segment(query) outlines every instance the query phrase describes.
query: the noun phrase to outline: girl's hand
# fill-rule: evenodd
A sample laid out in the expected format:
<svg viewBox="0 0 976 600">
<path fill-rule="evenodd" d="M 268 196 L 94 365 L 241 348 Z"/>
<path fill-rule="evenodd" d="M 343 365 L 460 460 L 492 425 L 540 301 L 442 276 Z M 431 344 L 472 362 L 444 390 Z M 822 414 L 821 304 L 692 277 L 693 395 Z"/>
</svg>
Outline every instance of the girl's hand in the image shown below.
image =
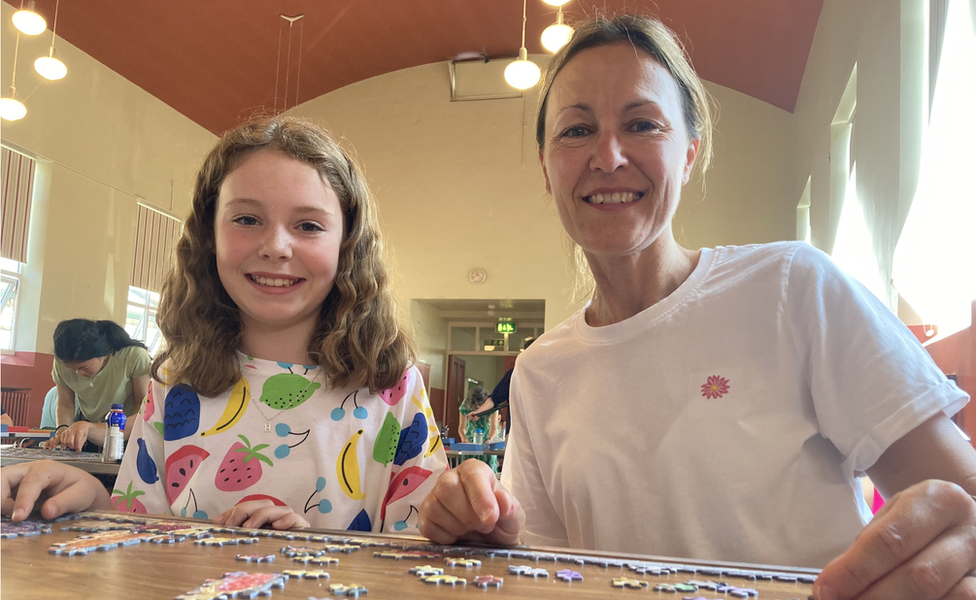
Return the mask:
<svg viewBox="0 0 976 600">
<path fill-rule="evenodd" d="M 267 524 L 278 530 L 285 530 L 307 528 L 311 524 L 288 506 L 276 506 L 271 500 L 264 499 L 243 502 L 213 518 L 213 524 L 234 527 L 259 528 Z"/>
<path fill-rule="evenodd" d="M 85 421 L 76 421 L 68 427 L 59 427 L 53 437 L 47 441 L 44 447 L 50 449 L 64 446 L 76 451 L 80 451 L 89 437 L 89 433 L 93 424 Z"/>
<path fill-rule="evenodd" d="M 433 489 L 421 505 L 419 513 L 419 529 L 421 534 L 439 544 L 450 544 L 460 539 L 471 540 L 500 545 L 514 545 L 519 543 L 525 522 L 525 514 L 516 498 L 501 485 L 488 465 L 478 460 L 463 461 L 456 469 L 444 472 L 438 479 Z"/>
<path fill-rule="evenodd" d="M 20 521 L 28 517 L 38 501 L 42 502 L 40 510 L 41 516 L 46 519 L 53 519 L 65 513 L 92 510 L 109 510 L 113 507 L 107 491 L 101 483 L 91 475 L 77 468 L 53 461 L 41 460 L 0 468 L 0 510 L 14 521 Z"/>
<path fill-rule="evenodd" d="M 953 599 L 976 598 L 976 500 L 959 486 L 945 481 L 929 480 L 910 487 L 892 497 L 865 528 L 846 552 L 825 567 L 814 585 L 814 595 L 819 600 L 840 600 Z"/>
</svg>

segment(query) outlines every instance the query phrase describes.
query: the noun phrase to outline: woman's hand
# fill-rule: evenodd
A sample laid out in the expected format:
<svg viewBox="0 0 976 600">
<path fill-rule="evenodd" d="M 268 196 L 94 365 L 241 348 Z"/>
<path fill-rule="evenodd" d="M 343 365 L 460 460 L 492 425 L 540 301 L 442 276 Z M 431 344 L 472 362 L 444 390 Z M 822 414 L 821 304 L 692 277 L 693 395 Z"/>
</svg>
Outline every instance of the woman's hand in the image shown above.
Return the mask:
<svg viewBox="0 0 976 600">
<path fill-rule="evenodd" d="M 212 520 L 214 524 L 234 527 L 259 528 L 267 524 L 277 530 L 285 530 L 307 528 L 311 524 L 288 506 L 276 506 L 271 500 L 263 499 L 243 502 L 224 512 Z"/>
<path fill-rule="evenodd" d="M 41 516 L 46 519 L 53 519 L 65 513 L 92 510 L 110 510 L 112 506 L 108 493 L 102 484 L 91 475 L 77 468 L 53 461 L 41 460 L 0 468 L 0 510 L 14 521 L 20 521 L 28 517 L 37 502 L 42 502 L 40 510 Z"/>
<path fill-rule="evenodd" d="M 93 424 L 85 421 L 77 421 L 66 427 L 59 427 L 52 438 L 45 443 L 44 448 L 52 449 L 62 446 L 68 447 L 73 450 L 80 451 L 89 437 L 89 434 Z"/>
<path fill-rule="evenodd" d="M 421 505 L 419 513 L 419 532 L 439 544 L 449 544 L 461 539 L 501 545 L 514 545 L 519 543 L 525 522 L 525 514 L 516 498 L 501 485 L 488 465 L 479 460 L 469 460 L 461 463 L 458 468 L 444 472 L 438 479 L 433 489 Z"/>
<path fill-rule="evenodd" d="M 914 485 L 892 497 L 865 528 L 847 551 L 825 567 L 814 585 L 814 596 L 819 600 L 865 600 L 934 599 L 959 600 L 976 598 L 976 500 L 959 485 L 939 480 L 928 480 Z"/>
</svg>

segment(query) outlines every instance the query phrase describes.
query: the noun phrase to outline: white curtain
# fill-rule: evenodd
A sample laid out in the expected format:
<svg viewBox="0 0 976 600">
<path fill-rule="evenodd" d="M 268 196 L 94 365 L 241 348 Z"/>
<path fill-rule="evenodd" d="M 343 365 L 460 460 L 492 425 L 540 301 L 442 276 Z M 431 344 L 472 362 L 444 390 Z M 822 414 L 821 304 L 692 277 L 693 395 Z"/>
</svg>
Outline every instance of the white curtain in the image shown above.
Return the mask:
<svg viewBox="0 0 976 600">
<path fill-rule="evenodd" d="M 971 301 L 976 298 L 976 182 L 973 177 L 976 167 L 976 59 L 976 15 L 971 14 L 972 0 L 950 0 L 929 125 L 923 136 L 922 162 L 918 189 L 895 251 L 893 281 L 895 288 L 926 322 L 937 324 L 942 335 L 949 334 L 969 326 L 971 319 Z"/>
</svg>

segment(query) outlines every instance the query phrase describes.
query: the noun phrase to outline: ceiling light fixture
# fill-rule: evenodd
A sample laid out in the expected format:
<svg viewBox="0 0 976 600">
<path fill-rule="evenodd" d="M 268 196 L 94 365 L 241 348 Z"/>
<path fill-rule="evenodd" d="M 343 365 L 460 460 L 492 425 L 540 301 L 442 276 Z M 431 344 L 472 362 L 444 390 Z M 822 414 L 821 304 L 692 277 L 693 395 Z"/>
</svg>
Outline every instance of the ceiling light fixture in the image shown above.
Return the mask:
<svg viewBox="0 0 976 600">
<path fill-rule="evenodd" d="M 35 4 L 34 0 L 29 0 L 25 9 L 22 2 L 22 8 L 14 13 L 12 17 L 12 21 L 15 27 L 21 32 L 31 36 L 38 35 L 44 31 L 46 27 L 46 21 L 35 9 Z"/>
<path fill-rule="evenodd" d="M 560 7 L 565 4 L 570 0 L 542 0 L 547 4 L 556 7 Z"/>
<path fill-rule="evenodd" d="M 290 82 L 293 31 L 295 23 L 300 21 L 297 70 L 294 105 L 297 106 L 300 83 L 301 63 L 303 46 L 304 14 L 289 16 L 280 13 L 278 56 L 276 68 L 276 73 L 274 105 L 274 114 L 279 114 L 283 111 L 288 109 L 289 90 Z M 285 75 L 283 105 L 279 110 L 278 103 L 279 82 L 281 69 L 282 31 L 284 22 L 288 22 L 288 38 L 285 65 Z"/>
<path fill-rule="evenodd" d="M 56 29 L 59 4 L 59 0 L 56 3 L 55 14 L 52 29 L 52 40 L 48 56 L 41 56 L 34 61 L 34 68 L 41 76 L 49 80 L 55 81 L 64 78 L 67 72 L 65 64 L 59 59 L 55 57 L 55 51 Z"/>
<path fill-rule="evenodd" d="M 541 72 L 538 66 L 534 63 L 528 60 L 527 51 L 525 45 L 526 9 L 526 0 L 523 0 L 522 41 L 518 59 L 509 64 L 504 71 L 504 76 L 507 82 L 513 87 L 520 90 L 524 90 L 533 87 L 539 80 L 541 76 Z"/>
<path fill-rule="evenodd" d="M 19 51 L 20 32 L 18 30 L 15 46 L 14 62 L 11 85 L 9 89 L 9 96 L 0 98 L 0 118 L 10 121 L 14 121 L 22 119 L 27 114 L 26 106 L 16 98 L 16 92 L 15 83 L 17 59 Z"/>
<path fill-rule="evenodd" d="M 557 22 L 546 28 L 542 34 L 541 39 L 542 45 L 550 52 L 555 53 L 562 47 L 569 42 L 574 32 L 573 28 L 564 24 L 562 8 L 559 6 L 557 14 Z"/>
</svg>

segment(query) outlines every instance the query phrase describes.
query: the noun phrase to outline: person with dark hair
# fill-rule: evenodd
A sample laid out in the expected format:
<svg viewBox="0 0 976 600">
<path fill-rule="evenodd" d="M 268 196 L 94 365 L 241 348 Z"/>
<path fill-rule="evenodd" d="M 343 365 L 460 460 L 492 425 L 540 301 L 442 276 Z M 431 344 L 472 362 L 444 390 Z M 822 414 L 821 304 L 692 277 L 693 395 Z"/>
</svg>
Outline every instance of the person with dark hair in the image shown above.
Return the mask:
<svg viewBox="0 0 976 600">
<path fill-rule="evenodd" d="M 133 426 L 112 497 L 88 473 L 49 461 L 0 468 L 3 509 L 14 521 L 24 519 L 38 500 L 45 519 L 70 511 L 117 508 L 162 515 L 186 515 L 228 526 L 291 528 L 309 527 L 369 531 L 403 531 L 417 526 L 417 507 L 448 463 L 415 357 L 413 339 L 400 320 L 385 261 L 375 201 L 356 163 L 326 130 L 301 118 L 277 117 L 248 122 L 226 133 L 205 158 L 196 179 L 190 213 L 176 248 L 176 262 L 162 288 L 157 320 L 167 346 L 154 362 L 150 394 Z"/>
<path fill-rule="evenodd" d="M 59 322 L 54 333 L 54 352 L 55 358 L 52 374 L 58 393 L 56 434 L 45 445 L 49 448 L 64 446 L 76 450 L 98 450 L 103 443 L 106 430 L 105 418 L 113 404 L 122 404 L 124 412 L 130 419 L 136 415 L 149 390 L 151 358 L 146 347 L 142 342 L 132 339 L 121 326 L 110 320 L 94 321 L 80 318 Z M 125 434 L 127 438 L 132 427 L 126 427 Z"/>
<path fill-rule="evenodd" d="M 471 417 L 479 417 L 503 410 L 507 411 L 504 421 L 505 432 L 506 436 L 510 433 L 512 421 L 510 407 L 509 409 L 511 378 L 514 371 L 514 367 L 506 371 L 484 403 L 480 408 L 471 414 Z M 528 338 L 524 340 L 522 351 L 528 349 L 536 338 Z"/>
<path fill-rule="evenodd" d="M 823 568 L 812 589 L 817 600 L 976 598 L 976 454 L 949 420 L 970 398 L 944 375 L 910 331 L 868 290 L 837 268 L 826 254 L 801 241 L 691 249 L 677 243 L 672 227 L 683 185 L 710 160 L 711 121 L 708 95 L 672 31 L 655 19 L 623 15 L 585 21 L 549 64 L 539 95 L 537 143 L 546 189 L 592 283 L 588 305 L 545 334 L 518 359 L 512 381 L 513 426 L 500 482 L 475 460 L 443 474 L 421 508 L 421 532 L 440 544 L 465 539 L 728 561 Z M 889 502 L 873 519 L 858 481 L 866 472 Z"/>
</svg>

